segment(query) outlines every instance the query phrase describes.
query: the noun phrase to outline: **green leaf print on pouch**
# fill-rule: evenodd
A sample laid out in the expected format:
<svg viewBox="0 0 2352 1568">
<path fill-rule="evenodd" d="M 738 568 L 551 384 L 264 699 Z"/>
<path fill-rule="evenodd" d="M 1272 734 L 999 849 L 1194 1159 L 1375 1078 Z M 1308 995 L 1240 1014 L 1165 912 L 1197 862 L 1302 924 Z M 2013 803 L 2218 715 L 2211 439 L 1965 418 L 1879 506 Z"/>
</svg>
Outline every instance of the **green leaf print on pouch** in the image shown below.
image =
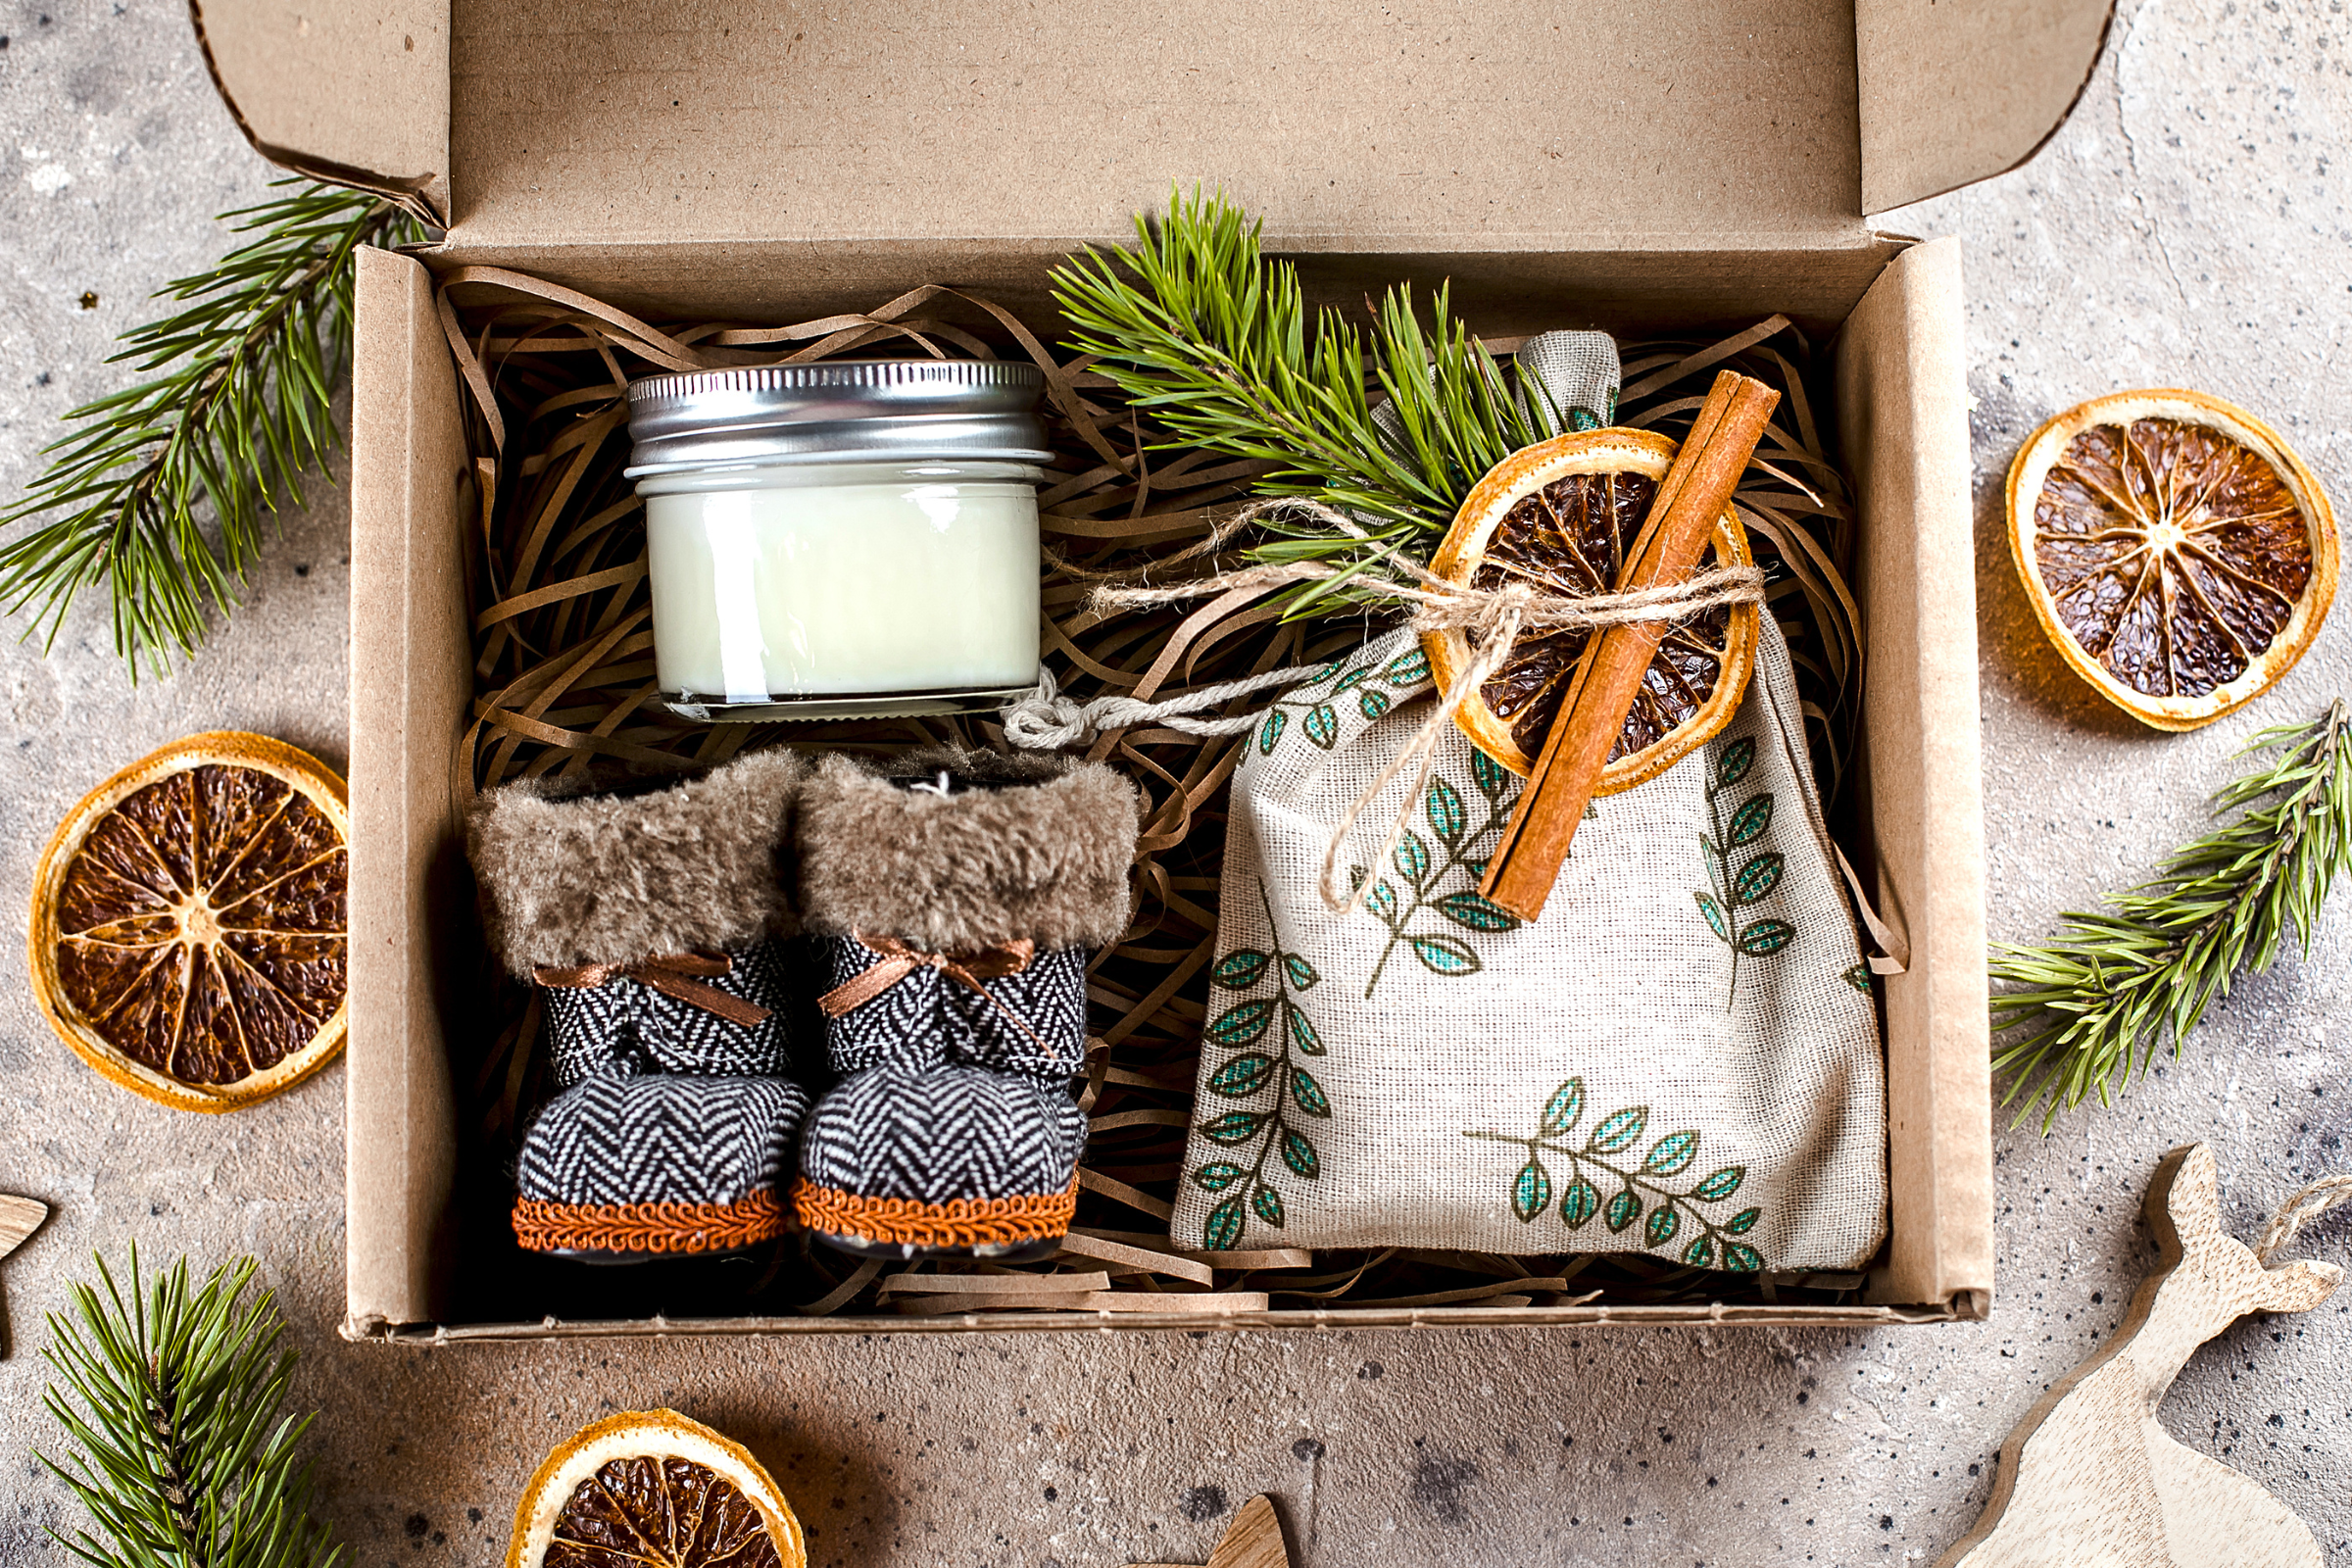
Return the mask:
<svg viewBox="0 0 2352 1568">
<path fill-rule="evenodd" d="M 1330 1120 L 1334 1107 L 1321 1082 L 1294 1057 L 1320 1057 L 1327 1048 L 1298 1000 L 1322 979 L 1305 956 L 1282 950 L 1262 882 L 1258 887 L 1273 950 L 1236 949 L 1216 960 L 1209 970 L 1212 987 L 1239 993 L 1273 983 L 1273 993 L 1247 998 L 1215 1009 L 1203 1030 L 1203 1050 L 1232 1052 L 1203 1081 L 1204 1096 L 1212 1098 L 1195 1131 L 1232 1154 L 1200 1163 L 1188 1177 L 1200 1191 L 1231 1194 L 1212 1207 L 1202 1227 L 1202 1245 L 1211 1250 L 1238 1247 L 1253 1220 L 1278 1231 L 1287 1223 L 1288 1203 L 1271 1179 L 1279 1168 L 1310 1182 L 1321 1177 L 1319 1152 L 1296 1118 Z M 1266 1102 L 1219 1110 L 1214 1100 Z"/>
<path fill-rule="evenodd" d="M 1396 656 L 1378 669 L 1346 666 L 1335 661 L 1278 698 L 1256 730 L 1255 743 L 1259 755 L 1270 755 L 1294 732 L 1318 750 L 1331 751 L 1337 743 L 1340 729 L 1338 704 L 1351 692 L 1357 709 L 1366 720 L 1380 719 L 1390 711 L 1400 693 L 1427 683 L 1431 674 L 1424 653 L 1417 647 Z M 1295 712 L 1300 718 L 1295 732 L 1291 721 Z"/>
<path fill-rule="evenodd" d="M 1692 895 L 1707 928 L 1731 951 L 1726 1011 L 1736 1000 L 1741 958 L 1761 958 L 1780 952 L 1798 934 L 1791 924 L 1776 918 L 1748 920 L 1743 913 L 1778 892 L 1787 870 L 1786 856 L 1769 848 L 1743 853 L 1763 840 L 1774 819 L 1774 797 L 1768 790 L 1752 793 L 1726 813 L 1725 796 L 1749 775 L 1755 760 L 1755 741 L 1743 737 L 1727 747 L 1717 760 L 1705 793 L 1710 830 L 1699 837 L 1710 887 Z"/>
<path fill-rule="evenodd" d="M 1649 1106 L 1623 1107 L 1597 1119 L 1580 1145 L 1571 1136 L 1582 1122 L 1588 1102 L 1586 1082 L 1580 1075 L 1563 1082 L 1541 1106 L 1533 1135 L 1517 1136 L 1494 1130 L 1465 1130 L 1467 1139 L 1509 1145 L 1524 1152 L 1525 1159 L 1511 1178 L 1510 1210 L 1522 1224 L 1533 1224 L 1555 1206 L 1564 1229 L 1581 1232 L 1597 1218 L 1611 1235 L 1637 1231 L 1645 1250 L 1665 1250 L 1690 1266 L 1752 1273 L 1764 1267 L 1761 1256 L 1752 1246 L 1733 1239 L 1749 1233 L 1762 1216 L 1760 1208 L 1750 1206 L 1721 1219 L 1706 1212 L 1736 1197 L 1747 1177 L 1745 1165 L 1719 1166 L 1688 1186 L 1677 1180 L 1697 1165 L 1703 1134 L 1697 1129 L 1677 1129 L 1651 1141 L 1636 1159 L 1649 1123 Z M 1672 1245 L 1693 1230 L 1697 1233 L 1677 1250 Z"/>
<path fill-rule="evenodd" d="M 1210 1092 L 1229 1098 L 1241 1098 L 1256 1093 L 1272 1075 L 1274 1068 L 1273 1058 L 1254 1053 L 1230 1059 L 1212 1077 L 1209 1084 Z"/>
<path fill-rule="evenodd" d="M 1428 833 L 1408 827 L 1391 858 L 1393 874 L 1383 874 L 1365 893 L 1363 905 L 1390 932 L 1363 994 L 1370 999 L 1398 948 L 1403 947 L 1432 974 L 1450 979 L 1481 972 L 1485 962 L 1470 938 L 1516 930 L 1522 922 L 1476 891 L 1487 864 L 1484 848 L 1504 826 L 1521 781 L 1475 749 L 1471 755 L 1470 793 L 1442 773 L 1433 774 L 1423 794 L 1419 818 Z M 1369 872 L 1360 865 L 1350 869 L 1351 889 L 1361 888 Z M 1468 885 L 1441 891 L 1448 882 L 1466 881 Z"/>
<path fill-rule="evenodd" d="M 1211 972 L 1211 983 L 1228 989 L 1247 990 L 1255 984 L 1270 960 L 1269 954 L 1250 950 L 1237 950 L 1215 964 Z"/>
<path fill-rule="evenodd" d="M 1468 816 L 1461 794 L 1442 776 L 1432 776 L 1426 796 L 1425 808 L 1431 825 L 1441 840 L 1450 846 L 1458 846 L 1468 823 Z"/>
<path fill-rule="evenodd" d="M 1269 998 L 1244 1003 L 1224 1012 L 1209 1024 L 1206 1033 L 1207 1042 L 1218 1046 L 1236 1047 L 1251 1043 L 1264 1033 L 1277 1008 L 1278 999 Z"/>
</svg>

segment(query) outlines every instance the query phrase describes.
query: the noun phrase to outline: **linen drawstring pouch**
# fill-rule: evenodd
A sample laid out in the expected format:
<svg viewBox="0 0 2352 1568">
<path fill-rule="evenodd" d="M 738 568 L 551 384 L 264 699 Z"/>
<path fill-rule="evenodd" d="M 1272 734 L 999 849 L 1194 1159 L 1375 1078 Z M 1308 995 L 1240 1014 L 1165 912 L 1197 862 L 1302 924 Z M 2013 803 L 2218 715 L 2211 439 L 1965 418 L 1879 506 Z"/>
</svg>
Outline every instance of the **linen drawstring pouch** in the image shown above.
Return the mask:
<svg viewBox="0 0 2352 1568">
<path fill-rule="evenodd" d="M 1409 810 L 1409 830 L 1383 865 L 1342 864 L 1365 898 L 1354 914 L 1335 916 L 1317 888 L 1329 840 L 1359 795 L 1424 725 L 1432 700 L 1431 666 L 1409 628 L 1377 639 L 1285 691 L 1250 734 L 1234 778 L 1219 924 L 1193 1122 L 1171 1230 L 1178 1244 L 1204 1249 L 1418 1247 L 1510 1253 L 1644 1252 L 1680 1264 L 1743 1272 L 1854 1269 L 1877 1251 L 1886 1227 L 1885 1083 L 1872 984 L 1814 788 L 1789 653 L 1771 614 L 1763 615 L 1751 687 L 1727 729 L 1655 779 L 1594 802 L 1541 917 L 1525 925 L 1478 895 L 1477 884 L 1522 783 L 1447 724 L 1418 801 L 1409 767 L 1369 803 L 1348 851 L 1371 855 L 1383 824 Z"/>
</svg>

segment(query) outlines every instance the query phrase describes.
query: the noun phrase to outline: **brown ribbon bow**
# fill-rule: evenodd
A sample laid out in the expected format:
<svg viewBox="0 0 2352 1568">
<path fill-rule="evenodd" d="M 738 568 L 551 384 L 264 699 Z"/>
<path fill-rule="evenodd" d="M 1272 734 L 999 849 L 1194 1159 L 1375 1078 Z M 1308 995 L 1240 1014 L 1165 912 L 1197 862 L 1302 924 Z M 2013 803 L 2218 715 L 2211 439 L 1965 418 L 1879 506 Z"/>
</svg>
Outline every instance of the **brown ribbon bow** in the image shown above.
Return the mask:
<svg viewBox="0 0 2352 1568">
<path fill-rule="evenodd" d="M 838 1018 L 878 997 L 920 968 L 933 968 L 981 996 L 1050 1056 L 1058 1056 L 1058 1052 L 1040 1037 L 1029 1022 L 987 989 L 984 981 L 1023 972 L 1035 955 L 1035 943 L 1028 939 L 1016 939 L 962 954 L 923 952 L 894 937 L 852 931 L 852 939 L 883 956 L 883 960 L 819 998 L 819 1007 L 828 1017 Z"/>
<path fill-rule="evenodd" d="M 595 989 L 622 975 L 747 1029 L 767 1021 L 771 1010 L 748 1000 L 700 982 L 732 972 L 732 959 L 723 955 L 681 954 L 653 956 L 626 963 L 604 963 L 565 967 L 541 965 L 534 968 L 533 980 L 544 987 Z"/>
</svg>

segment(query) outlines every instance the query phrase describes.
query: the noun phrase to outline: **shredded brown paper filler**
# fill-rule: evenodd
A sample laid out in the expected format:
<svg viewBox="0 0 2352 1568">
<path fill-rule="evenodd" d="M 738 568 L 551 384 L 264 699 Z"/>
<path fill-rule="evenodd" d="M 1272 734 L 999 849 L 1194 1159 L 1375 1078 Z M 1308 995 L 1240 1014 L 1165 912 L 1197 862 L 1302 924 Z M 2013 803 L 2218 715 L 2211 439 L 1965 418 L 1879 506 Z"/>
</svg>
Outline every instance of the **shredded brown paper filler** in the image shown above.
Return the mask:
<svg viewBox="0 0 2352 1568">
<path fill-rule="evenodd" d="M 475 696 L 451 781 L 461 801 L 509 778 L 693 771 L 775 743 L 876 752 L 920 742 L 1003 743 L 989 718 L 698 726 L 672 718 L 658 701 L 641 505 L 627 479 L 626 382 L 631 375 L 878 354 L 1030 359 L 1048 377 L 1045 419 L 1055 458 L 1039 496 L 1047 545 L 1045 659 L 1065 694 L 1148 699 L 1335 656 L 1381 628 L 1378 611 L 1290 624 L 1249 595 L 1199 604 L 1089 609 L 1097 586 L 1208 574 L 1243 563 L 1211 530 L 1248 501 L 1264 466 L 1196 450 L 1155 450 L 1167 438 L 1080 359 L 1059 359 L 1023 320 L 990 301 L 944 287 L 920 287 L 866 312 L 767 328 L 716 322 L 658 327 L 574 291 L 509 270 L 471 266 L 443 278 L 437 310 L 466 387 L 474 481 L 466 589 L 473 627 Z M 452 1044 L 461 1095 L 461 1287 L 478 1295 L 458 1317 L 615 1316 L 663 1311 L 928 1314 L 1054 1310 L 1247 1313 L 1281 1307 L 1544 1306 L 1590 1301 L 1844 1304 L 1858 1300 L 1859 1275 L 1721 1275 L 1637 1254 L 1525 1257 L 1423 1250 L 1199 1252 L 1165 1234 L 1188 1123 L 1215 930 L 1226 790 L 1244 740 L 1144 726 L 1100 735 L 1088 752 L 1124 769 L 1148 794 L 1132 928 L 1090 970 L 1091 1040 L 1081 1102 L 1092 1116 L 1076 1224 L 1059 1258 L 1031 1266 L 860 1263 L 800 1241 L 738 1274 L 647 1284 L 659 1268 L 587 1270 L 519 1253 L 506 1220 L 519 1122 L 545 1090 L 537 1005 L 483 957 L 480 982 L 498 999 L 492 1026 Z M 1859 616 L 1840 568 L 1852 549 L 1855 515 L 1815 409 L 1827 376 L 1798 329 L 1778 316 L 1719 341 L 1626 344 L 1619 423 L 1681 433 L 1716 368 L 1736 368 L 1779 388 L 1784 401 L 1736 497 L 1796 661 L 1832 821 L 1854 733 L 1860 679 Z"/>
</svg>

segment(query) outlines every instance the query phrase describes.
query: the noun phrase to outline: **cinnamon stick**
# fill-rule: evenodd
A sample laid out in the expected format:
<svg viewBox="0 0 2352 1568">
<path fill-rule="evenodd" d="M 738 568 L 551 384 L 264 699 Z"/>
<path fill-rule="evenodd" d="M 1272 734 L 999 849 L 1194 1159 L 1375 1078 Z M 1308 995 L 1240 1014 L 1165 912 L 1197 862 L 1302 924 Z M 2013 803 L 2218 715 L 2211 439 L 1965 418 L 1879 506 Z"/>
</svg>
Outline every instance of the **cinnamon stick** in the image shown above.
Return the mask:
<svg viewBox="0 0 2352 1568">
<path fill-rule="evenodd" d="M 1574 670 L 1566 697 L 1481 883 L 1481 894 L 1520 919 L 1532 921 L 1542 912 L 1603 768 L 1669 624 L 1647 621 L 1599 628 Z M 1658 490 L 1615 586 L 1619 593 L 1677 585 L 1691 577 L 1724 507 L 1735 491 L 1781 394 L 1761 382 L 1728 370 L 1720 373 Z"/>
</svg>

